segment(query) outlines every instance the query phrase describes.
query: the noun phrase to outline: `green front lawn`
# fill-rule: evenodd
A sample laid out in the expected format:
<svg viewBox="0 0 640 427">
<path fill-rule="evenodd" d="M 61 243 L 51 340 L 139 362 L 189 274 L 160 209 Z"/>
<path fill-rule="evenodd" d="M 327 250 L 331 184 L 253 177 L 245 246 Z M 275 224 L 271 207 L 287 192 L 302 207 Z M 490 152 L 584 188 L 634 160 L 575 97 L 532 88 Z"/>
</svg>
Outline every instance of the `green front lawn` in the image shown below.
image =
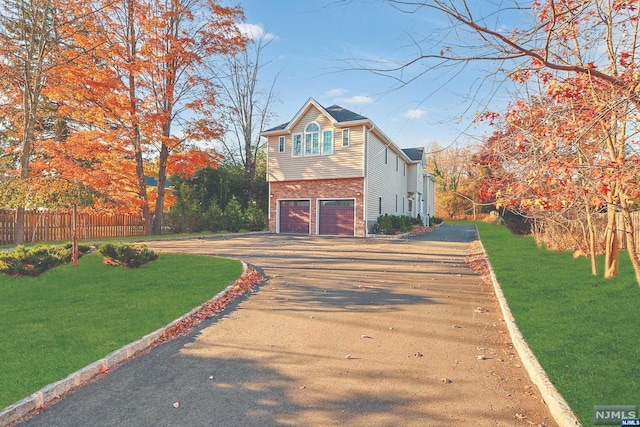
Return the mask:
<svg viewBox="0 0 640 427">
<path fill-rule="evenodd" d="M 106 266 L 99 255 L 87 255 L 81 258 L 77 269 L 67 264 L 34 278 L 16 278 L 0 275 L 0 408 L 6 407 L 46 385 L 56 381 L 170 322 L 213 297 L 241 274 L 242 267 L 239 261 L 192 255 L 161 254 L 160 259 L 139 269 Z"/>
<path fill-rule="evenodd" d="M 607 280 L 591 275 L 589 260 L 585 258 L 573 259 L 571 253 L 555 253 L 538 248 L 532 238 L 512 235 L 507 228 L 478 222 L 480 236 L 514 316 L 529 345 L 556 387 L 576 413 L 584 425 L 593 424 L 593 405 L 640 405 L 640 289 L 636 283 L 627 252 L 621 252 L 619 277 Z"/>
</svg>

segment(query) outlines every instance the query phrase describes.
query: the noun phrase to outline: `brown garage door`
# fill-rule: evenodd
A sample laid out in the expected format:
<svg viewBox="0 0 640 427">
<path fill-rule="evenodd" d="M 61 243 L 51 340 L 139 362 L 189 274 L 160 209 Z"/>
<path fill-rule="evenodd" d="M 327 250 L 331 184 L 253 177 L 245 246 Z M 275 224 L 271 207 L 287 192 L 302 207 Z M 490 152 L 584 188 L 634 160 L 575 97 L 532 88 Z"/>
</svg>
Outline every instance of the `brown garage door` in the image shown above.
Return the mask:
<svg viewBox="0 0 640 427">
<path fill-rule="evenodd" d="M 324 200 L 320 202 L 319 217 L 319 234 L 328 235 L 354 235 L 354 231 L 355 227 L 354 222 L 354 208 L 355 204 L 354 200 Z"/>
<path fill-rule="evenodd" d="M 286 233 L 309 234 L 310 212 L 310 200 L 288 200 L 286 201 L 280 201 L 279 222 L 280 225 L 279 230 L 280 233 Z"/>
</svg>

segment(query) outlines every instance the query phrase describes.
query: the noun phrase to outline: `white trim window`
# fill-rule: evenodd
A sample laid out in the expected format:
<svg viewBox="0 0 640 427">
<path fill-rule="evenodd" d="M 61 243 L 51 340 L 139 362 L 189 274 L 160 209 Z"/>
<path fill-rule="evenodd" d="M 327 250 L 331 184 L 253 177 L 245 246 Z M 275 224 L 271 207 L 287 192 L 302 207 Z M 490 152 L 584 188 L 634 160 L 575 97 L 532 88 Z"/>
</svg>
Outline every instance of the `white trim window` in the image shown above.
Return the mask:
<svg viewBox="0 0 640 427">
<path fill-rule="evenodd" d="M 331 130 L 325 130 L 324 132 L 323 130 L 323 135 L 322 154 L 332 154 L 333 152 L 333 131 Z"/>
<path fill-rule="evenodd" d="M 300 133 L 295 133 L 297 134 L 293 134 L 292 139 L 293 140 L 292 147 L 292 157 L 302 157 L 302 134 Z"/>
<path fill-rule="evenodd" d="M 320 155 L 320 127 L 316 122 L 311 122 L 306 125 L 304 135 L 304 155 Z"/>
<path fill-rule="evenodd" d="M 280 136 L 279 138 L 279 142 L 278 149 L 279 153 L 284 153 L 285 151 L 285 138 L 284 136 Z"/>
<path fill-rule="evenodd" d="M 350 140 L 350 134 L 349 129 L 343 129 L 342 134 L 342 146 L 349 146 Z"/>
</svg>

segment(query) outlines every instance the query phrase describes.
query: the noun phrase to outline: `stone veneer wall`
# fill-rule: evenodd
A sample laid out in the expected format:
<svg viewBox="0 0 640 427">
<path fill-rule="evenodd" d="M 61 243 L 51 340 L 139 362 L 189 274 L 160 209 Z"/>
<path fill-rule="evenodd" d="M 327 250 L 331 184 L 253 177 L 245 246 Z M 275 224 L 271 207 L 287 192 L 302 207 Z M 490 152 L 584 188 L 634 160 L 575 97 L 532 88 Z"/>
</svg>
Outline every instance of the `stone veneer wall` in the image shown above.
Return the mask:
<svg viewBox="0 0 640 427">
<path fill-rule="evenodd" d="M 269 231 L 275 233 L 277 221 L 277 206 L 278 200 L 285 199 L 311 199 L 311 234 L 316 234 L 317 229 L 316 225 L 317 217 L 317 199 L 350 198 L 355 199 L 356 208 L 355 217 L 355 235 L 361 237 L 365 237 L 365 222 L 363 218 L 364 213 L 364 178 L 347 178 L 343 179 L 317 180 L 303 180 L 297 181 L 275 182 L 270 182 L 270 208 Z"/>
</svg>

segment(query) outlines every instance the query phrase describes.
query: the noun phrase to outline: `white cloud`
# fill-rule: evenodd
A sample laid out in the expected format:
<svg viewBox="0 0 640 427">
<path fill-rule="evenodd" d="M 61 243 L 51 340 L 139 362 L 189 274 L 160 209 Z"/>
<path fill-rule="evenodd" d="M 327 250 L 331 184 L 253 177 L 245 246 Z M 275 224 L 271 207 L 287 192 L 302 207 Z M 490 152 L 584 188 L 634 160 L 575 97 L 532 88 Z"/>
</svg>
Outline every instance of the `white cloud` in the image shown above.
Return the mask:
<svg viewBox="0 0 640 427">
<path fill-rule="evenodd" d="M 424 116 L 427 113 L 423 110 L 419 109 L 413 109 L 406 111 L 403 115 L 403 117 L 410 119 L 418 119 Z"/>
<path fill-rule="evenodd" d="M 256 24 L 241 23 L 237 25 L 238 29 L 244 36 L 252 39 L 257 40 L 261 38 L 265 41 L 269 41 L 277 38 L 276 35 L 265 31 L 262 25 Z"/>
<path fill-rule="evenodd" d="M 332 89 L 326 92 L 325 95 L 329 97 L 339 97 L 349 92 L 347 91 L 349 90 L 338 88 L 334 89 Z"/>
<path fill-rule="evenodd" d="M 337 100 L 340 102 L 346 104 L 369 104 L 373 102 L 373 100 L 371 97 L 364 95 L 357 95 L 359 96 L 354 96 L 346 98 L 341 98 Z"/>
</svg>

